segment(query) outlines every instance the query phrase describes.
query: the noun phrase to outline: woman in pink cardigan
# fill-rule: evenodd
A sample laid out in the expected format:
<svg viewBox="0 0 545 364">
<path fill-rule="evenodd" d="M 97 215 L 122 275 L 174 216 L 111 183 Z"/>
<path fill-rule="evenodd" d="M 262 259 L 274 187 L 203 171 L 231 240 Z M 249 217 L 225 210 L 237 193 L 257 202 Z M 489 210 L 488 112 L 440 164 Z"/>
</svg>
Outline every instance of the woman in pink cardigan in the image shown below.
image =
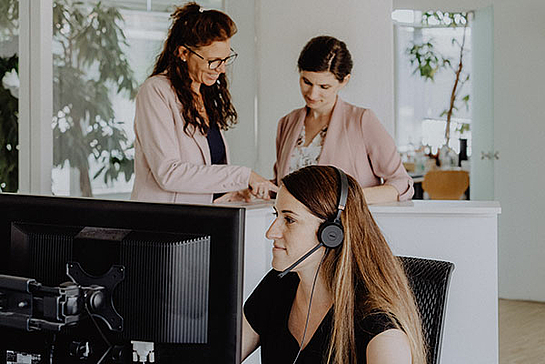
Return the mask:
<svg viewBox="0 0 545 364">
<path fill-rule="evenodd" d="M 368 204 L 395 201 L 410 200 L 414 193 L 413 181 L 404 168 L 393 140 L 372 111 L 349 104 L 338 97 L 338 92 L 349 82 L 352 65 L 351 56 L 344 42 L 329 36 L 319 36 L 310 40 L 301 52 L 298 62 L 300 77 L 300 87 L 306 106 L 295 110 L 280 119 L 277 130 L 276 147 L 276 162 L 274 166 L 274 181 L 279 185 L 282 178 L 291 172 L 303 167 L 314 164 L 335 166 L 354 176 L 362 187 Z"/>
<path fill-rule="evenodd" d="M 225 14 L 215 10 L 204 10 L 195 3 L 188 3 L 171 14 L 173 21 L 162 52 L 158 58 L 151 76 L 141 86 L 136 101 L 135 130 L 135 181 L 131 198 L 140 201 L 182 203 L 209 203 L 213 201 L 249 200 L 251 194 L 257 197 L 268 199 L 270 191 L 276 192 L 276 186 L 246 167 L 229 165 L 228 147 L 222 132 L 235 124 L 237 115 L 232 104 L 224 68 L 235 59 L 236 55 L 230 46 L 230 39 L 236 32 L 236 24 Z"/>
</svg>

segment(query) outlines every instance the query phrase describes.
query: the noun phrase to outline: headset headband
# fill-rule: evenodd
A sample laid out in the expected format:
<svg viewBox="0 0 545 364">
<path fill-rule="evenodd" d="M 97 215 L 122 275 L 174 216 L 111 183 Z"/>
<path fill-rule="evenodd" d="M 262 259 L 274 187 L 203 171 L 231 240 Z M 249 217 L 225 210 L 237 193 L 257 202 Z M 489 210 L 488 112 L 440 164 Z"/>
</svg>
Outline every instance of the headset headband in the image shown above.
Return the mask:
<svg viewBox="0 0 545 364">
<path fill-rule="evenodd" d="M 336 218 L 335 216 L 334 222 L 340 223 L 340 220 L 341 212 L 344 211 L 346 204 L 348 192 L 348 180 L 346 175 L 340 168 L 334 167 L 338 173 L 340 179 L 340 183 L 339 188 L 340 189 L 339 194 L 338 204 Z"/>
</svg>

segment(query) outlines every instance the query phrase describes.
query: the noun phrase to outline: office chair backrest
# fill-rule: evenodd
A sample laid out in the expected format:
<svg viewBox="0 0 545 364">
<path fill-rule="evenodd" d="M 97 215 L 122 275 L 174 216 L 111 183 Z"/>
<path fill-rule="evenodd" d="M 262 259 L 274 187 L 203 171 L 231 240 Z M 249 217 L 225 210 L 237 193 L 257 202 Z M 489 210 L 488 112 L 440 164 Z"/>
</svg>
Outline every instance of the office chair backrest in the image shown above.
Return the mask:
<svg viewBox="0 0 545 364">
<path fill-rule="evenodd" d="M 424 337 L 427 347 L 427 364 L 438 364 L 440 360 L 441 345 L 443 328 L 447 299 L 448 288 L 451 274 L 454 268 L 454 264 L 450 262 L 419 258 L 411 257 L 399 257 L 407 275 L 411 287 L 422 319 Z"/>
<path fill-rule="evenodd" d="M 430 170 L 425 175 L 422 184 L 422 189 L 429 194 L 430 199 L 439 200 L 459 200 L 469 186 L 469 174 L 467 171 L 459 170 Z"/>
</svg>

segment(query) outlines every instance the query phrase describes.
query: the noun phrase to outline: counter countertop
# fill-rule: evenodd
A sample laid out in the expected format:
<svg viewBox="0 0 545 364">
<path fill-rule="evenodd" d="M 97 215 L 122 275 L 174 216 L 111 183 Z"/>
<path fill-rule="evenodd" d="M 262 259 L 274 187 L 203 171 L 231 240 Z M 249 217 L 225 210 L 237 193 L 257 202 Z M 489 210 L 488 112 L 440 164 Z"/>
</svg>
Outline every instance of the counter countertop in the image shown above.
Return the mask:
<svg viewBox="0 0 545 364">
<path fill-rule="evenodd" d="M 383 204 L 370 205 L 369 208 L 372 213 L 384 213 L 419 214 L 423 213 L 430 214 L 501 214 L 501 208 L 499 202 L 495 201 L 471 201 L 463 200 L 459 201 L 449 200 L 412 200 L 414 201 L 395 202 Z M 262 208 L 268 208 L 273 206 L 274 200 L 265 201 L 263 200 L 257 200 L 249 202 L 230 202 L 217 205 L 243 207 L 250 210 Z"/>
<path fill-rule="evenodd" d="M 472 201 L 462 200 L 458 201 L 452 200 L 414 200 L 412 201 L 397 202 L 384 204 L 370 205 L 369 208 L 372 213 L 391 213 L 414 214 L 420 214 L 424 213 L 429 214 L 501 214 L 501 208 L 499 202 L 495 201 Z"/>
</svg>

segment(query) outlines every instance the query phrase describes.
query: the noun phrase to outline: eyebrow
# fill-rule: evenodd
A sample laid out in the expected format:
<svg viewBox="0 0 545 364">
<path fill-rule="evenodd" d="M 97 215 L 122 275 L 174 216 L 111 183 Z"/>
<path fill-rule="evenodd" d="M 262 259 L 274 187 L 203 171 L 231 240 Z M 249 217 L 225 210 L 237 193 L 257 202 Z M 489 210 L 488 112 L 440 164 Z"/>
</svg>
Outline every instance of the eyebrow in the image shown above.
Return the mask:
<svg viewBox="0 0 545 364">
<path fill-rule="evenodd" d="M 303 77 L 303 80 L 309 83 L 313 84 L 313 82 L 312 82 L 305 77 L 303 75 L 302 79 Z M 325 86 L 331 87 L 331 85 L 327 83 L 325 84 L 317 84 L 317 85 L 322 87 Z"/>
<path fill-rule="evenodd" d="M 230 50 L 229 54 L 225 57 L 207 57 L 208 60 L 223 60 L 228 58 L 236 53 L 231 47 Z"/>
<path fill-rule="evenodd" d="M 296 215 L 298 216 L 299 215 L 295 212 L 291 210 L 287 210 L 285 209 L 280 211 L 285 214 L 286 213 L 287 213 L 291 214 Z M 277 208 L 275 207 L 277 206 L 272 206 L 275 211 L 278 212 Z"/>
<path fill-rule="evenodd" d="M 208 58 L 208 60 L 213 61 L 221 60 L 225 60 L 229 58 L 229 57 L 233 55 L 231 53 L 227 56 L 222 58 L 223 57 L 212 57 Z"/>
<path fill-rule="evenodd" d="M 296 216 L 297 216 L 299 215 L 295 212 L 290 210 L 282 210 L 281 212 L 285 214 L 288 213 L 288 214 L 292 214 Z"/>
</svg>

